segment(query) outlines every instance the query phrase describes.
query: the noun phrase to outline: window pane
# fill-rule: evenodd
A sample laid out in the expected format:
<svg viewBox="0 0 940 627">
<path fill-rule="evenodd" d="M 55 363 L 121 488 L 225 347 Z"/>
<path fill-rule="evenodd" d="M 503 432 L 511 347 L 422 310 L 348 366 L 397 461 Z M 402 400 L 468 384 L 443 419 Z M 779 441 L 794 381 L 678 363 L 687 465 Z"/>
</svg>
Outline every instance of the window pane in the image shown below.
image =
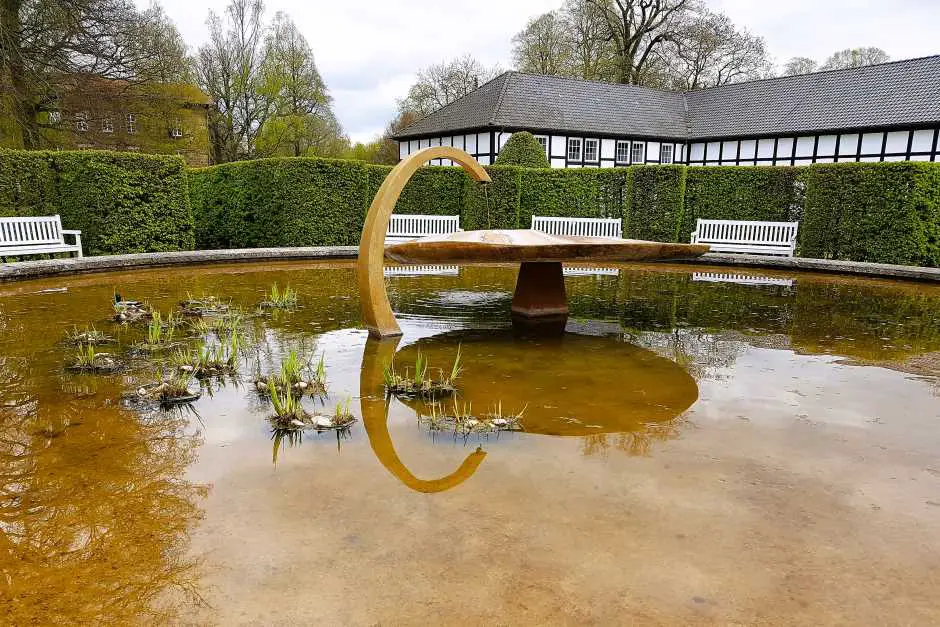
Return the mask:
<svg viewBox="0 0 940 627">
<path fill-rule="evenodd" d="M 584 155 L 585 161 L 589 161 L 593 162 L 597 161 L 598 155 L 598 140 L 590 139 L 585 140 L 584 151 Z"/>
<path fill-rule="evenodd" d="M 568 160 L 573 161 L 581 161 L 581 139 L 568 139 L 568 152 L 567 156 Z"/>
<path fill-rule="evenodd" d="M 618 141 L 616 147 L 616 161 L 620 163 L 629 163 L 630 149 L 630 142 L 626 141 Z"/>
<path fill-rule="evenodd" d="M 645 142 L 634 142 L 632 145 L 632 154 L 631 163 L 645 163 Z"/>
<path fill-rule="evenodd" d="M 673 161 L 673 146 L 670 144 L 664 144 L 661 146 L 660 157 L 660 162 L 663 164 L 671 164 Z"/>
</svg>

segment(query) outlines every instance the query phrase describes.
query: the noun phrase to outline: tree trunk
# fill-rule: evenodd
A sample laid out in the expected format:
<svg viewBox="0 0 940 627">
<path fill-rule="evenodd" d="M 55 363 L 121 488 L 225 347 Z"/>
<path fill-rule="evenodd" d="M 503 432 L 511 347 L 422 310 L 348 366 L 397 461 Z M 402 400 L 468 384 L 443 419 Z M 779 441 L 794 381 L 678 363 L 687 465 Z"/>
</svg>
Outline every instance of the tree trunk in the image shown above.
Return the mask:
<svg viewBox="0 0 940 627">
<path fill-rule="evenodd" d="M 20 134 L 20 143 L 25 149 L 37 148 L 39 144 L 39 130 L 36 114 L 35 98 L 29 87 L 22 55 L 22 48 L 20 15 L 22 0 L 0 0 L 0 61 L 7 70 L 7 75 L 0 75 L 0 86 L 8 85 L 9 108 L 16 128 Z"/>
</svg>

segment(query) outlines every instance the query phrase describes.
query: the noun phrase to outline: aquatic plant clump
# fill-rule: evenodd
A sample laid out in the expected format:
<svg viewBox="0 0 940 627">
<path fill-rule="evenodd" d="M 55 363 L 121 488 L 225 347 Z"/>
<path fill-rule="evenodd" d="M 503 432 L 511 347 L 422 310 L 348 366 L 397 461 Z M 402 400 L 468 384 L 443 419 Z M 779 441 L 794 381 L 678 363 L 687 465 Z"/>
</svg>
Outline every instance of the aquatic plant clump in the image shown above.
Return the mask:
<svg viewBox="0 0 940 627">
<path fill-rule="evenodd" d="M 93 325 L 82 330 L 80 330 L 75 326 L 72 331 L 67 332 L 64 342 L 70 345 L 82 345 L 91 346 L 107 344 L 114 342 L 114 338 L 97 329 Z"/>
<path fill-rule="evenodd" d="M 191 403 L 200 398 L 202 392 L 190 390 L 190 377 L 184 373 L 180 373 L 163 381 L 142 386 L 135 391 L 140 400 L 157 400 L 164 406 Z"/>
<path fill-rule="evenodd" d="M 298 303 L 298 293 L 289 286 L 287 286 L 281 291 L 276 283 L 271 286 L 269 293 L 266 297 L 258 306 L 262 309 L 292 309 L 297 307 Z"/>
<path fill-rule="evenodd" d="M 233 333 L 225 343 L 203 343 L 200 347 L 178 352 L 171 357 L 171 363 L 179 372 L 191 374 L 197 378 L 207 378 L 235 374 L 238 366 L 240 344 L 241 340 L 237 333 Z"/>
<path fill-rule="evenodd" d="M 419 398 L 425 400 L 434 400 L 447 396 L 453 395 L 456 390 L 455 382 L 462 372 L 461 359 L 461 349 L 458 345 L 457 353 L 449 373 L 439 369 L 439 375 L 437 379 L 433 379 L 429 374 L 429 363 L 419 350 L 416 355 L 413 374 L 408 368 L 402 374 L 396 370 L 393 359 L 383 369 L 383 378 L 387 394 L 405 398 Z"/>
<path fill-rule="evenodd" d="M 180 302 L 180 310 L 183 315 L 192 317 L 215 316 L 219 316 L 228 313 L 231 308 L 231 304 L 222 300 L 216 296 L 212 295 L 208 295 L 196 298 L 187 292 L 187 298 Z"/>
<path fill-rule="evenodd" d="M 290 393 L 297 396 L 309 395 L 322 397 L 326 395 L 325 358 L 322 354 L 316 366 L 309 361 L 303 362 L 295 351 L 291 351 L 282 362 L 278 373 L 264 377 L 258 371 L 254 381 L 255 388 L 263 396 L 268 395 L 271 383 L 281 393 Z"/>
<path fill-rule="evenodd" d="M 221 338 L 229 336 L 234 333 L 241 333 L 244 325 L 244 316 L 242 312 L 236 309 L 229 309 L 223 313 L 216 315 L 189 316 L 191 331 L 197 335 L 204 336 L 213 334 Z"/>
<path fill-rule="evenodd" d="M 507 413 L 503 411 L 502 402 L 496 402 L 491 411 L 478 416 L 474 415 L 471 403 L 459 403 L 455 398 L 450 413 L 446 413 L 438 402 L 429 405 L 429 412 L 425 415 L 419 416 L 419 421 L 432 431 L 441 432 L 450 432 L 464 437 L 474 434 L 482 435 L 510 431 L 524 431 L 522 420 L 526 407 L 515 413 Z"/>
<path fill-rule="evenodd" d="M 145 340 L 135 345 L 136 349 L 152 352 L 167 349 L 179 344 L 173 341 L 174 339 L 179 322 L 177 316 L 170 314 L 165 320 L 159 311 L 152 312 L 151 318 L 147 326 L 147 336 Z"/>
<path fill-rule="evenodd" d="M 80 345 L 74 354 L 70 363 L 66 368 L 72 371 L 94 373 L 110 373 L 115 372 L 121 369 L 123 365 L 119 360 L 110 353 L 102 352 L 98 352 L 93 345 Z"/>
</svg>

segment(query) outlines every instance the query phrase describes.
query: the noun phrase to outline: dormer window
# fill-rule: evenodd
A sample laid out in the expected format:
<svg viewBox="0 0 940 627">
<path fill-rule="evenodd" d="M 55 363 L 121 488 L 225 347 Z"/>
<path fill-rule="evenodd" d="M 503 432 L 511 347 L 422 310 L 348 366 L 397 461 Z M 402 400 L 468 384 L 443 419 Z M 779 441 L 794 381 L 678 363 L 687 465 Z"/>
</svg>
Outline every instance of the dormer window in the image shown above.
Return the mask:
<svg viewBox="0 0 940 627">
<path fill-rule="evenodd" d="M 87 112 L 77 112 L 75 115 L 75 127 L 78 132 L 88 132 L 88 117 Z"/>
</svg>

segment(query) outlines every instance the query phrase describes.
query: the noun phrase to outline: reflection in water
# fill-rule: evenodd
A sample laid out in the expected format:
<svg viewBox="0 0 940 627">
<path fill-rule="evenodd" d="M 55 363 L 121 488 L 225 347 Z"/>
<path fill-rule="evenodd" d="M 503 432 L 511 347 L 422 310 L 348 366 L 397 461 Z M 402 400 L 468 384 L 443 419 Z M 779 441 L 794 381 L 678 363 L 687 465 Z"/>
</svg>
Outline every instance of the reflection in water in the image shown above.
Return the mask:
<svg viewBox="0 0 940 627">
<path fill-rule="evenodd" d="M 479 412 L 488 412 L 499 403 L 505 412 L 515 413 L 525 408 L 522 423 L 526 433 L 562 436 L 592 436 L 604 433 L 630 433 L 641 439 L 648 433 L 671 433 L 660 426 L 670 424 L 699 398 L 695 380 L 675 363 L 652 352 L 609 337 L 598 337 L 567 333 L 557 336 L 521 333 L 517 330 L 464 331 L 446 333 L 422 339 L 402 350 L 395 358 L 399 364 L 413 363 L 418 350 L 426 357 L 431 367 L 449 368 L 460 345 L 463 369 L 456 385 L 461 403 L 468 402 Z M 408 405 L 423 412 L 425 408 L 421 401 L 407 401 Z"/>
<path fill-rule="evenodd" d="M 0 573 L 0 612 L 8 624 L 33 624 L 41 616 L 45 623 L 92 624 L 103 622 L 126 624 L 147 619 L 172 620 L 173 605 L 156 603 L 171 588 L 195 597 L 196 561 L 186 556 L 188 532 L 201 514 L 196 502 L 206 491 L 182 478 L 193 458 L 199 438 L 186 432 L 186 419 L 180 414 L 157 414 L 140 417 L 126 410 L 91 399 L 74 400 L 43 396 L 0 407 Z M 2 399 L 10 399 L 9 379 L 5 377 Z"/>
<path fill-rule="evenodd" d="M 382 372 L 384 367 L 394 356 L 401 337 L 395 337 L 379 340 L 370 337 L 366 343 L 363 355 L 360 384 L 360 407 L 362 419 L 372 448 L 376 456 L 385 468 L 409 488 L 418 492 L 431 493 L 446 491 L 459 485 L 468 479 L 477 469 L 487 454 L 479 448 L 465 458 L 459 467 L 451 474 L 435 480 L 420 479 L 408 470 L 396 452 L 387 426 L 388 403 L 385 397 Z"/>
</svg>

